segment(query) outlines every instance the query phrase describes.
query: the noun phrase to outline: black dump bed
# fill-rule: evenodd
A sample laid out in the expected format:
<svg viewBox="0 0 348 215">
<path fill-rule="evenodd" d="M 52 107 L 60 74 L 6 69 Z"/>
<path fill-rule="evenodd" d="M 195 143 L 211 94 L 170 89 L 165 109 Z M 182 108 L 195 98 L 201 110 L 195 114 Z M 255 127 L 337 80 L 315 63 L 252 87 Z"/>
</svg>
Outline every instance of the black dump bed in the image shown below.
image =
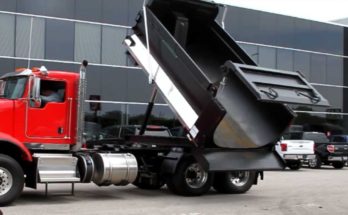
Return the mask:
<svg viewBox="0 0 348 215">
<path fill-rule="evenodd" d="M 188 125 L 183 117 L 178 114 L 184 125 L 197 143 L 208 144 L 213 142 L 220 147 L 235 148 L 257 148 L 274 142 L 290 123 L 295 115 L 283 103 L 297 103 L 319 105 L 328 105 L 327 101 L 313 88 L 308 84 L 300 74 L 293 72 L 279 71 L 257 67 L 255 63 L 224 30 L 215 20 L 219 11 L 218 5 L 202 1 L 186 0 L 153 0 L 148 6 L 146 12 L 148 31 L 146 31 L 144 14 L 138 17 L 137 24 L 134 29 L 136 34 L 145 46 L 149 42 L 151 54 L 190 105 L 198 117 L 193 125 Z M 172 102 L 173 109 L 180 105 Z M 145 36 L 147 32 L 149 36 L 148 42 Z M 169 96 L 162 92 L 165 98 Z"/>
<path fill-rule="evenodd" d="M 258 67 L 255 63 L 223 28 L 215 20 L 219 12 L 220 6 L 215 4 L 197 0 L 152 0 L 138 16 L 136 25 L 133 29 L 135 34 L 128 37 L 125 41 L 129 52 L 149 77 L 157 86 L 163 97 L 175 113 L 190 136 L 195 145 L 207 148 L 228 148 L 234 150 L 244 150 L 245 153 L 238 152 L 227 154 L 206 155 L 207 159 L 218 161 L 221 157 L 235 158 L 239 155 L 240 159 L 234 159 L 237 170 L 243 162 L 246 169 L 258 168 L 276 162 L 265 159 L 271 153 L 248 153 L 255 149 L 270 148 L 290 124 L 295 115 L 284 103 L 292 103 L 327 106 L 328 102 L 297 72 L 281 71 Z M 220 167 L 222 162 L 216 162 Z M 244 164 L 250 161 L 254 161 L 249 164 Z"/>
</svg>

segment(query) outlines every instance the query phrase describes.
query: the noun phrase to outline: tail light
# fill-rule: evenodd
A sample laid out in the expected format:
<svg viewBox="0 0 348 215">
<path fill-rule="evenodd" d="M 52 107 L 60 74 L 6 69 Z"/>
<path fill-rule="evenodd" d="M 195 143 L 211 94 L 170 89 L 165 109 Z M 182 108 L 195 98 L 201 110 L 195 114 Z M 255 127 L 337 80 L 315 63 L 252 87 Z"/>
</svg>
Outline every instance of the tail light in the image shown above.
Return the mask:
<svg viewBox="0 0 348 215">
<path fill-rule="evenodd" d="M 287 151 L 287 144 L 286 143 L 282 143 L 280 144 L 281 150 L 282 151 Z"/>
<path fill-rule="evenodd" d="M 335 148 L 334 145 L 327 145 L 327 151 L 331 153 L 334 153 L 335 152 Z"/>
</svg>

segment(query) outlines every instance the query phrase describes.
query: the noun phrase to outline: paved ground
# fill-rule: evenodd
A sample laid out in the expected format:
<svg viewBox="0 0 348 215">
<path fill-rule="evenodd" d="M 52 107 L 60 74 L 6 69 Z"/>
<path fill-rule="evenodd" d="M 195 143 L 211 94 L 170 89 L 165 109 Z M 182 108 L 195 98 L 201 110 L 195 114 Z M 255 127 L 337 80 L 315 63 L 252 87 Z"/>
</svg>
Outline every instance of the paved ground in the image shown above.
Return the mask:
<svg viewBox="0 0 348 215">
<path fill-rule="evenodd" d="M 226 195 L 218 194 L 212 190 L 209 194 L 201 197 L 182 197 L 173 195 L 164 188 L 158 191 L 146 191 L 138 189 L 130 185 L 125 187 L 98 187 L 93 184 L 77 184 L 75 196 L 61 195 L 62 191 L 69 192 L 69 185 L 50 185 L 51 195 L 45 198 L 44 187 L 42 186 L 37 190 L 26 189 L 21 197 L 11 206 L 1 209 L 6 215 L 15 214 L 35 215 L 44 214 L 73 214 L 77 215 L 88 214 L 150 214 L 189 215 L 212 214 L 315 214 L 348 214 L 348 167 L 342 170 L 336 170 L 329 168 L 319 170 L 303 169 L 296 171 L 266 172 L 264 180 L 258 186 L 254 186 L 248 193 L 240 195 Z"/>
</svg>

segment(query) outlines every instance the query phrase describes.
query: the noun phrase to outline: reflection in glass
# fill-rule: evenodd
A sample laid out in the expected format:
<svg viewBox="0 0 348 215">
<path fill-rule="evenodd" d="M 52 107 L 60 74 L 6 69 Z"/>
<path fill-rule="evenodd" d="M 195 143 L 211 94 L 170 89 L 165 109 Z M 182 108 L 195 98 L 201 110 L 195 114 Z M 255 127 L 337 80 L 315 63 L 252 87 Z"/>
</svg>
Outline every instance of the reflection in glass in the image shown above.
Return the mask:
<svg viewBox="0 0 348 215">
<path fill-rule="evenodd" d="M 90 139 L 96 138 L 117 137 L 116 131 L 120 126 L 129 125 L 141 125 L 144 121 L 147 104 L 124 104 L 102 103 L 87 102 L 85 106 L 85 128 L 88 129 L 86 136 Z M 148 125 L 154 125 L 165 126 L 169 128 L 180 126 L 180 124 L 168 106 L 164 105 L 155 105 L 149 120 Z M 98 106 L 98 108 L 94 107 Z M 95 129 L 96 131 L 92 130 Z"/>
<path fill-rule="evenodd" d="M 302 125 L 304 131 L 312 131 L 323 132 L 327 134 L 340 134 L 345 130 L 343 117 L 328 113 L 324 114 L 305 112 L 300 112 L 302 113 L 297 113 L 297 116 L 293 122 L 293 125 Z"/>
<path fill-rule="evenodd" d="M 173 113 L 168 106 L 156 105 L 155 105 L 148 123 L 150 125 L 158 125 L 165 126 L 169 128 L 176 127 L 174 126 L 179 126 L 180 124 Z M 147 106 L 148 105 L 129 105 L 129 124 L 138 125 L 143 123 Z"/>
</svg>

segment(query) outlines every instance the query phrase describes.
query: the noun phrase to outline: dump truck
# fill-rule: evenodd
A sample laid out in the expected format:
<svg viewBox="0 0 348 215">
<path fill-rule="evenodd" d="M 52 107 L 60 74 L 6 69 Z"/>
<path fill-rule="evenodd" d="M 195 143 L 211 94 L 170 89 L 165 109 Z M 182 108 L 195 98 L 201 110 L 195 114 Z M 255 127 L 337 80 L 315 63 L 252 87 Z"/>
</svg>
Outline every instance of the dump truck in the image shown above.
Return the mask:
<svg viewBox="0 0 348 215">
<path fill-rule="evenodd" d="M 325 106 L 329 103 L 298 72 L 282 71 L 258 67 L 253 61 L 224 29 L 217 17 L 220 9 L 226 14 L 226 8 L 211 2 L 195 0 L 154 0 L 145 3 L 143 9 L 137 17 L 132 35 L 128 35 L 124 42 L 130 55 L 145 73 L 154 89 L 147 108 L 144 122 L 137 134 L 116 138 L 93 140 L 85 148 L 84 127 L 84 111 L 86 92 L 86 68 L 89 62 L 83 61 L 79 73 L 49 70 L 44 67 L 14 71 L 0 77 L 0 115 L 3 122 L 0 125 L 0 205 L 7 205 L 14 201 L 22 192 L 24 186 L 35 189 L 40 184 L 45 184 L 46 194 L 50 183 L 66 183 L 72 185 L 72 193 L 76 183 L 94 183 L 99 186 L 119 185 L 123 186 L 131 183 L 142 189 L 158 189 L 165 185 L 174 193 L 187 196 L 196 196 L 205 194 L 212 187 L 219 193 L 245 193 L 262 177 L 265 170 L 275 170 L 284 168 L 284 163 L 274 149 L 274 145 L 282 132 L 288 127 L 295 115 L 286 104 L 291 103 Z M 187 131 L 187 137 L 170 137 L 144 135 L 155 98 L 159 92 Z M 56 95 L 54 100 L 42 96 L 44 91 L 53 91 Z"/>
</svg>

